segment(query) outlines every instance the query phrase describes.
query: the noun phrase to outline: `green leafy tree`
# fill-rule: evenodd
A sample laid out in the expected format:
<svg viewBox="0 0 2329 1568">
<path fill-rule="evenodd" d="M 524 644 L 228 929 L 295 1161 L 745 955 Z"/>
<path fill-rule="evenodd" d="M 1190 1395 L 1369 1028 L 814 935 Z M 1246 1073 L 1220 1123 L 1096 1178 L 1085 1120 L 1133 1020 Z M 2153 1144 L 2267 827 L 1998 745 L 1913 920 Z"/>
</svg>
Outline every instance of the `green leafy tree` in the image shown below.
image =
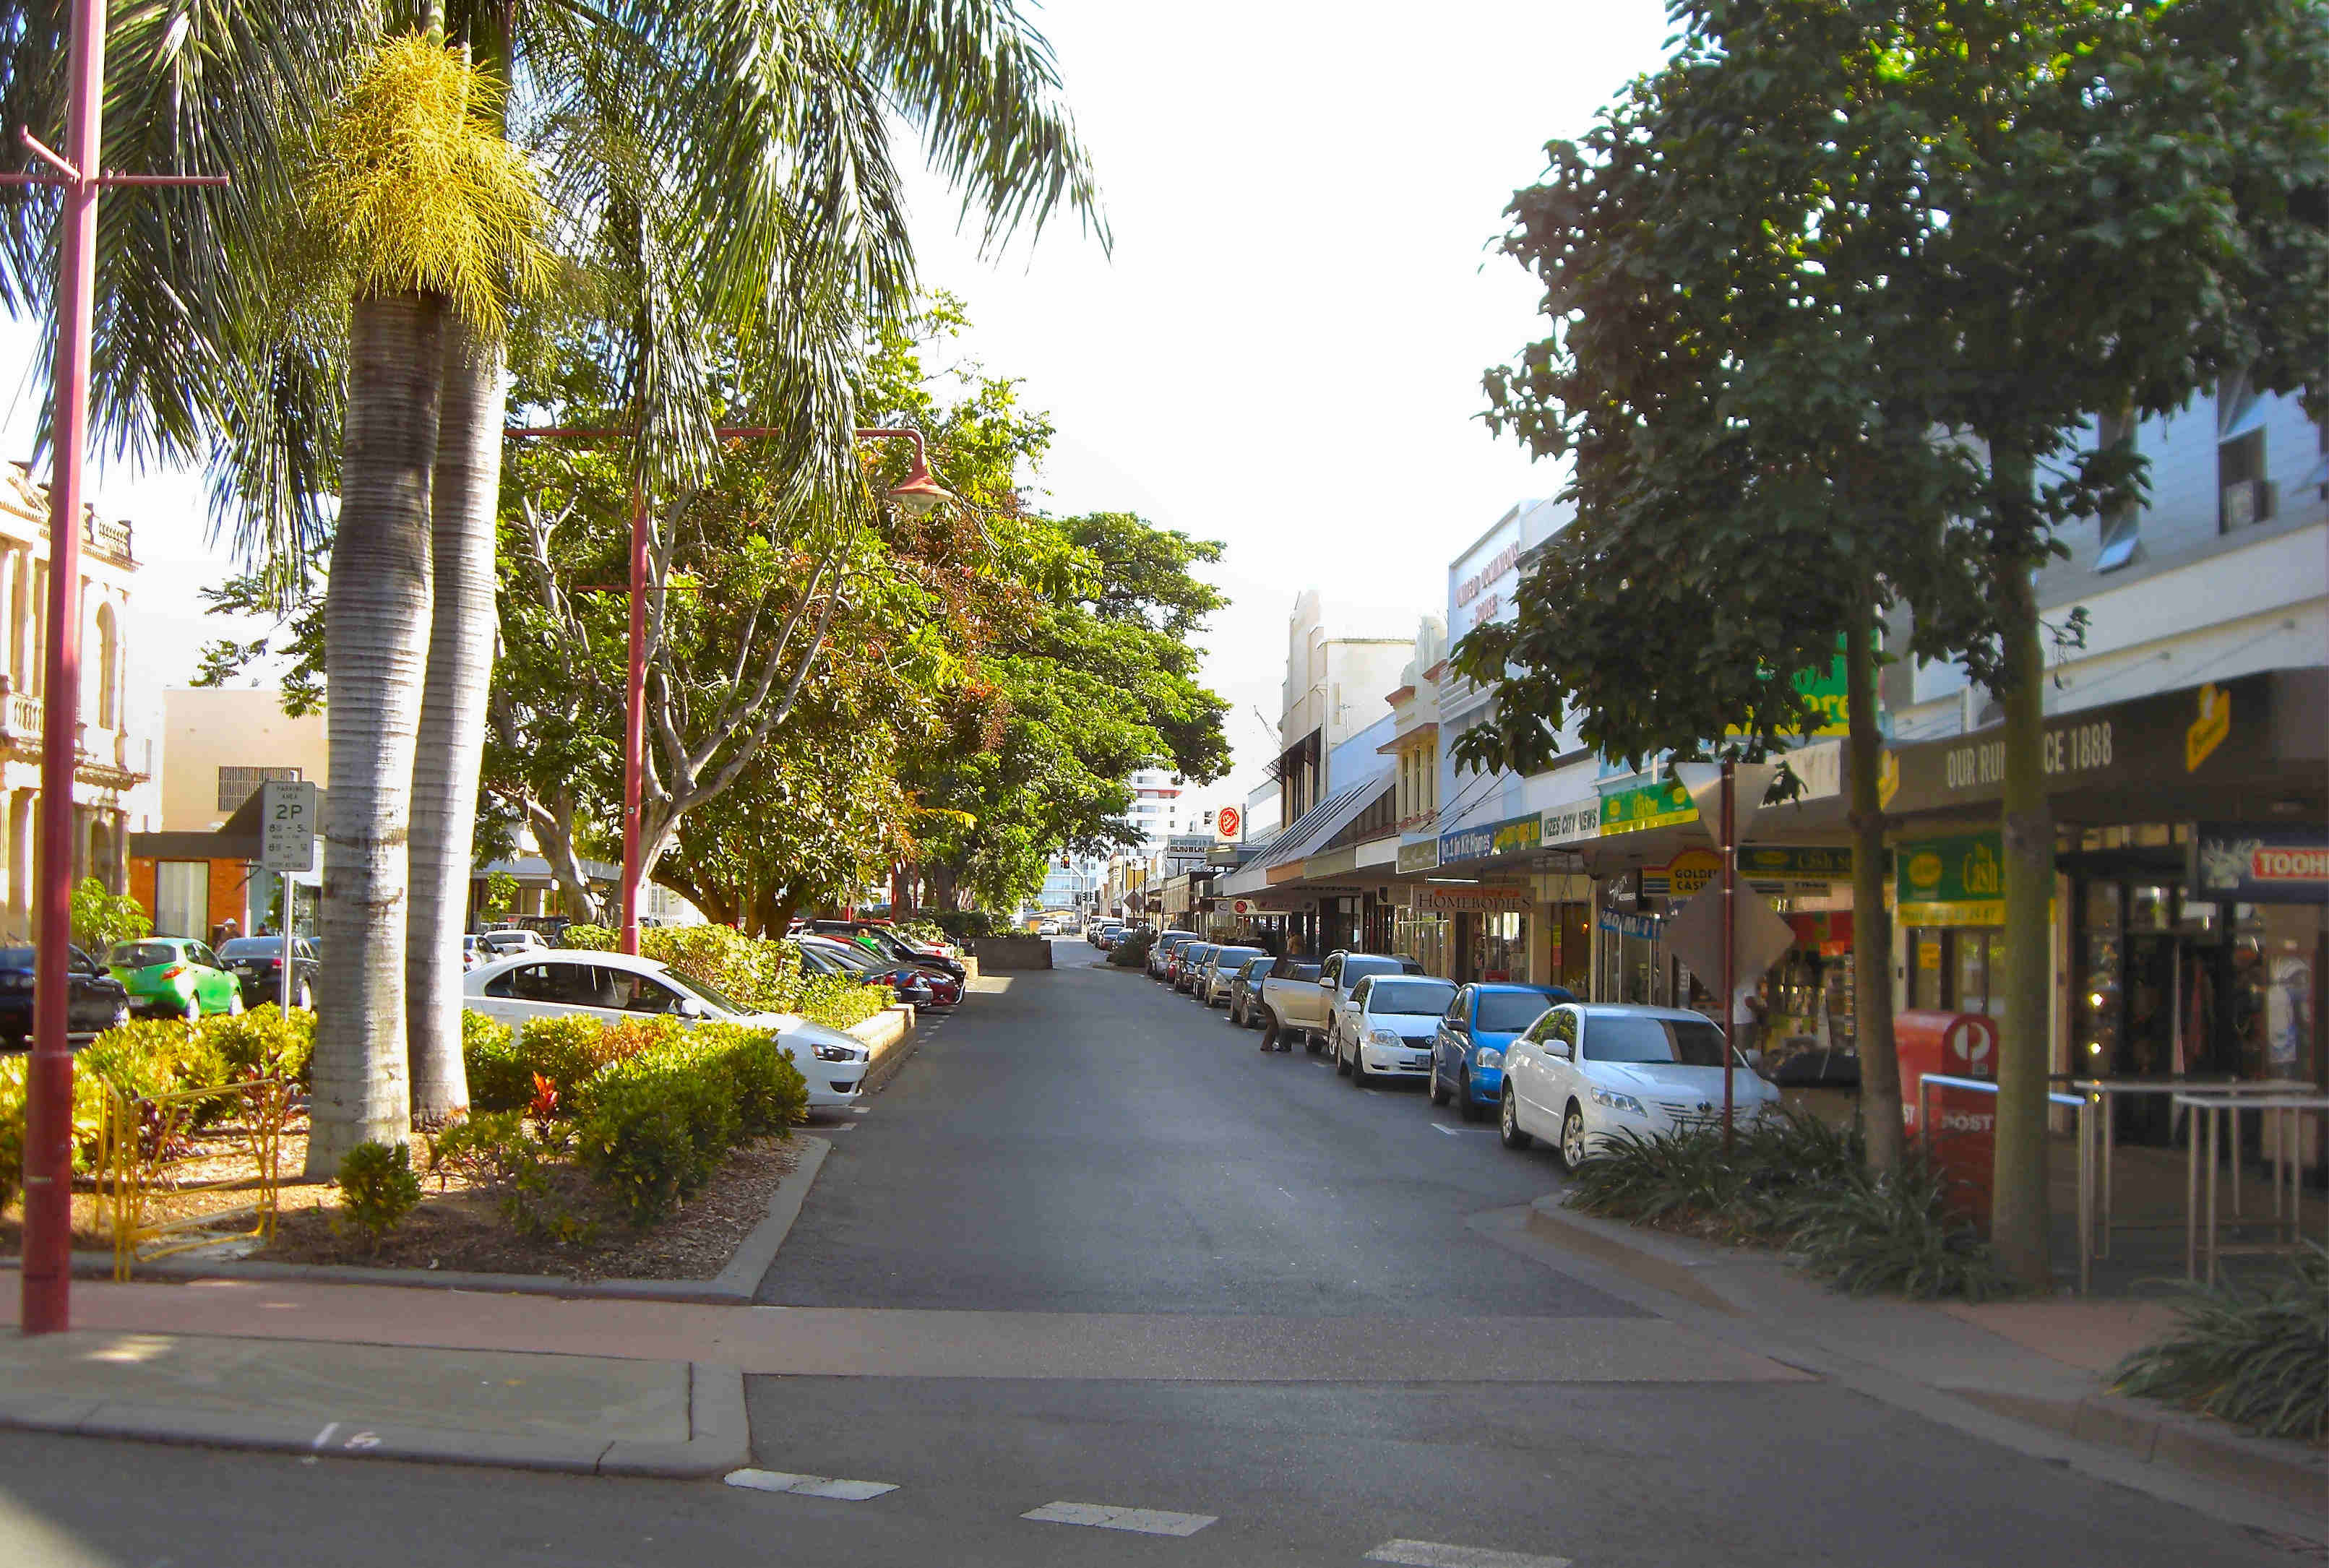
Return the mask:
<svg viewBox="0 0 2329 1568">
<path fill-rule="evenodd" d="M 1590 302 L 1548 298 L 1561 330 L 1505 383 L 1522 419 L 1586 420 L 1626 451 L 1578 458 L 1646 467 L 1653 503 L 1671 499 L 1670 453 L 1730 429 L 1751 460 L 1721 470 L 1740 485 L 1793 474 L 1839 500 L 1842 524 L 1864 524 L 1853 431 L 1928 430 L 1941 457 L 1916 458 L 1939 484 L 1910 489 L 1948 510 L 1910 518 L 1910 543 L 1938 535 L 1935 551 L 1892 564 L 1862 551 L 1915 605 L 1919 650 L 1953 653 L 2005 706 L 2009 1031 L 2002 1054 L 1995 1239 L 2007 1265 L 2026 1280 L 2045 1280 L 2044 1088 L 2052 835 L 2041 779 L 2042 643 L 2030 578 L 2068 518 L 2130 499 L 2141 470 L 2127 441 L 2080 450 L 2090 414 L 2168 413 L 2230 374 L 2264 389 L 2294 389 L 2329 362 L 2329 249 L 2322 231 L 2329 34 L 2309 0 L 2211 4 L 1783 4 L 1676 5 L 1681 46 L 1670 71 L 1636 92 L 1674 112 L 1644 175 L 1734 249 L 1740 288 L 1692 296 L 1706 271 L 1668 267 L 1666 234 L 1608 232 L 1617 267 L 1645 257 L 1638 287 Z M 1562 336 L 1627 340 L 1644 353 L 1706 348 L 1693 373 L 1721 385 L 1715 406 L 1662 421 L 1654 404 L 1579 410 L 1557 392 Z M 1715 623 L 1752 625 L 1751 607 L 1780 586 L 1751 571 L 1732 587 Z M 1683 563 L 1655 552 L 1631 558 L 1635 585 L 1654 595 Z M 1964 496 L 1945 449 L 1954 442 L 1980 456 L 1977 495 Z M 1600 642 L 1617 624 L 1589 604 L 1564 627 L 1579 642 Z M 1714 736 L 1740 708 L 1737 675 L 1693 731 Z M 1552 675 L 1548 689 L 1598 713 L 1602 692 Z M 1704 528 L 1721 534 L 1733 513 L 1702 494 Z M 1824 647 L 1832 621 L 1813 592 L 1813 639 Z M 1721 194 L 1695 208 L 1688 186 L 1704 178 Z M 1783 376 L 1803 383 L 1802 395 L 1758 384 Z M 1636 501 L 1618 485 L 1588 504 Z M 1759 632 L 1740 651 L 1770 653 Z M 1793 668 L 1785 656 L 1745 669 Z"/>
<path fill-rule="evenodd" d="M 99 958 L 116 943 L 135 940 L 151 933 L 152 920 L 132 896 L 111 893 L 97 877 L 87 877 L 75 888 L 71 902 L 71 927 L 74 942 Z"/>
</svg>

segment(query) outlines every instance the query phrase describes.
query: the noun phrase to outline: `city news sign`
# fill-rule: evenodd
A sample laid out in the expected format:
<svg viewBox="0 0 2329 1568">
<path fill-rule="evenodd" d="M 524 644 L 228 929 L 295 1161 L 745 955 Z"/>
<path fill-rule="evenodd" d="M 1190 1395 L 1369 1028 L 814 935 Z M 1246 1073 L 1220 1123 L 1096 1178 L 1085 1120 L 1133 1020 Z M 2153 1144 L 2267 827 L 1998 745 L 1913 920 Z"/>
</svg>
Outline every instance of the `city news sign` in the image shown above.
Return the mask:
<svg viewBox="0 0 2329 1568">
<path fill-rule="evenodd" d="M 260 866 L 274 872 L 309 873 L 315 870 L 316 841 L 320 829 L 317 785 L 309 780 L 269 780 L 261 785 L 262 832 Z"/>
</svg>

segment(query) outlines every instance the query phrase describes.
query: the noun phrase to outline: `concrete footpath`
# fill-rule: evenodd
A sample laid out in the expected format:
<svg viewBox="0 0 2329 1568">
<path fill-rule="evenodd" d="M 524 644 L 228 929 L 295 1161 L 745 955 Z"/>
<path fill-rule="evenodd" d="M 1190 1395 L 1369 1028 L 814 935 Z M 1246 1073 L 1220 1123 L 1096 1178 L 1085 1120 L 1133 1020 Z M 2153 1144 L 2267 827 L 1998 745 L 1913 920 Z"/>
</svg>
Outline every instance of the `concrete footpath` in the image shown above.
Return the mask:
<svg viewBox="0 0 2329 1568">
<path fill-rule="evenodd" d="M 2108 1374 L 2125 1356 L 2169 1330 L 2177 1314 L 2165 1301 L 2064 1297 L 1973 1305 L 1850 1297 L 1824 1288 L 1769 1252 L 1706 1243 L 1577 1214 L 1556 1193 L 1519 1212 L 1481 1216 L 1474 1229 L 1592 1279 L 1632 1281 L 1636 1302 L 1721 1341 L 1743 1346 L 1897 1403 L 2059 1460 L 2108 1454 L 2118 1478 L 2168 1496 L 2230 1483 L 2272 1507 L 2290 1510 L 2318 1531 L 2329 1524 L 2329 1450 L 2293 1441 L 2248 1438 L 2223 1422 L 2108 1392 Z"/>
</svg>

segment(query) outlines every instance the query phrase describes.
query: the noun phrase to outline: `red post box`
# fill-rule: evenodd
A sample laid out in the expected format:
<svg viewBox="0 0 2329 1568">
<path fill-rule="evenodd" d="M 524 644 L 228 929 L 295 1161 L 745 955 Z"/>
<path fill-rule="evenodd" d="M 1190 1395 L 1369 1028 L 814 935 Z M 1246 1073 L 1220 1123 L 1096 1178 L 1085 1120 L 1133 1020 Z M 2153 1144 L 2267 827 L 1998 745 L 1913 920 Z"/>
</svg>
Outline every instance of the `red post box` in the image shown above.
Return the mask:
<svg viewBox="0 0 2329 1568">
<path fill-rule="evenodd" d="M 1923 1078 L 1928 1074 L 1994 1081 L 1998 1048 L 1996 1023 L 1985 1015 L 1939 1011 L 1909 1011 L 1895 1016 L 1895 1036 L 1901 1085 L 1904 1128 L 1912 1136 L 1919 1135 L 1919 1093 Z"/>
<path fill-rule="evenodd" d="M 1994 1081 L 1998 1047 L 1995 1021 L 1984 1015 L 1914 1010 L 1895 1017 L 1906 1131 L 1923 1144 L 1928 1159 L 1949 1182 L 1947 1207 L 1970 1219 L 1986 1233 L 1991 1206 L 1996 1111 L 1996 1092 L 1940 1084 L 1924 1087 L 1927 1076 Z M 1920 1110 L 1929 1107 L 1931 1126 L 1920 1125 Z"/>
</svg>

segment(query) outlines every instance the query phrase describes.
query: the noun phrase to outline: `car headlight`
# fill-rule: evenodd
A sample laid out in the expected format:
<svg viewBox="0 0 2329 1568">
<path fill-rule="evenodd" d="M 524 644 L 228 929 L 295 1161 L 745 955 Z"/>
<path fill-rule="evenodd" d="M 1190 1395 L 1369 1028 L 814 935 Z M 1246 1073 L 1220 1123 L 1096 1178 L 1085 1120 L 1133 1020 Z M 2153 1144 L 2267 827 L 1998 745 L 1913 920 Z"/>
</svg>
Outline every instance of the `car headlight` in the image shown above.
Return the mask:
<svg viewBox="0 0 2329 1568">
<path fill-rule="evenodd" d="M 1640 1115 L 1647 1115 L 1645 1108 L 1637 1099 L 1629 1095 L 1595 1087 L 1590 1096 L 1597 1104 L 1611 1109 Z"/>
<path fill-rule="evenodd" d="M 813 1046 L 815 1056 L 821 1061 L 840 1063 L 862 1060 L 861 1053 L 853 1048 L 841 1045 L 819 1043 Z"/>
<path fill-rule="evenodd" d="M 1501 1049 L 1493 1047 L 1482 1047 L 1476 1053 L 1477 1065 L 1485 1069 L 1501 1069 L 1504 1060 L 1504 1054 Z"/>
<path fill-rule="evenodd" d="M 1400 1036 L 1392 1030 L 1386 1028 L 1375 1028 L 1369 1033 L 1368 1039 L 1371 1044 L 1380 1046 L 1397 1048 L 1404 1044 Z"/>
</svg>

